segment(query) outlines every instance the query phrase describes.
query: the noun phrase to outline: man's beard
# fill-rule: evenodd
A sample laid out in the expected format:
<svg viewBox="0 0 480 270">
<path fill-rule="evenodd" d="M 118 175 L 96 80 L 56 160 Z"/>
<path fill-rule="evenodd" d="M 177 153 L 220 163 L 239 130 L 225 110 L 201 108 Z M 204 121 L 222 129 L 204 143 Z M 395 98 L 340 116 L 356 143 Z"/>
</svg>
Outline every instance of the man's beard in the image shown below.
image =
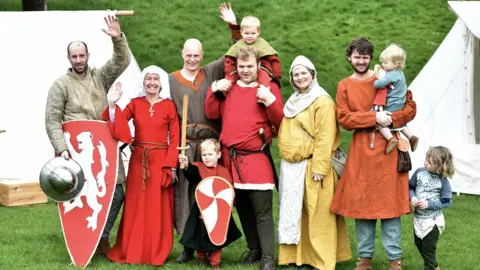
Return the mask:
<svg viewBox="0 0 480 270">
<path fill-rule="evenodd" d="M 350 62 L 352 67 L 356 73 L 361 74 L 361 75 L 366 74 L 369 70 L 370 62 L 364 66 L 360 66 L 363 67 L 365 67 L 365 70 L 364 71 L 360 71 L 354 64 Z"/>
<path fill-rule="evenodd" d="M 88 68 L 88 66 L 89 65 L 85 64 L 83 70 L 79 70 L 76 66 L 72 66 L 73 71 L 78 74 L 82 74 L 85 73 Z"/>
</svg>

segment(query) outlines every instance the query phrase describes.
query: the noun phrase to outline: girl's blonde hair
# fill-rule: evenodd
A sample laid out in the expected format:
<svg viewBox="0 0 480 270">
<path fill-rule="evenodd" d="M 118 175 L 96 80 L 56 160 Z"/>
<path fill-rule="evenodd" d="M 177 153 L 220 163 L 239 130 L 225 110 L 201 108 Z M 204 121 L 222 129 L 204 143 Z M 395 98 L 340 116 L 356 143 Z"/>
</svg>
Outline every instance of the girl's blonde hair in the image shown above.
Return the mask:
<svg viewBox="0 0 480 270">
<path fill-rule="evenodd" d="M 385 60 L 389 59 L 396 65 L 396 69 L 400 69 L 403 70 L 405 66 L 406 58 L 406 52 L 399 46 L 395 44 L 391 44 L 382 52 L 380 56 L 380 60 L 383 62 Z"/>
<path fill-rule="evenodd" d="M 203 141 L 200 145 L 200 150 L 202 153 L 205 149 L 207 145 L 213 145 L 214 149 L 214 150 L 216 153 L 220 152 L 221 148 L 221 146 L 219 142 L 215 139 L 210 138 Z"/>
<path fill-rule="evenodd" d="M 260 21 L 257 17 L 251 16 L 247 16 L 242 19 L 240 26 L 241 29 L 246 28 L 253 27 L 257 27 L 258 30 L 260 30 Z"/>
<path fill-rule="evenodd" d="M 426 154 L 426 160 L 430 165 L 433 171 L 439 174 L 443 177 L 451 178 L 454 174 L 453 156 L 448 148 L 441 146 L 436 146 L 429 149 Z"/>
</svg>

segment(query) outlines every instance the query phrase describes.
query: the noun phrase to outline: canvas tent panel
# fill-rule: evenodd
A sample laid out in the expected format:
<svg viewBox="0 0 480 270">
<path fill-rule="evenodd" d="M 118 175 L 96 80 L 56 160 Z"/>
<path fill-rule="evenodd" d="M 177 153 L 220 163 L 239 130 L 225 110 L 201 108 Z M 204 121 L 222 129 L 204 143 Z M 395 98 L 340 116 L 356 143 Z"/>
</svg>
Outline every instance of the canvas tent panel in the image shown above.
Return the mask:
<svg viewBox="0 0 480 270">
<path fill-rule="evenodd" d="M 448 1 L 450 8 L 457 16 L 459 18 L 465 23 L 467 27 L 473 34 L 476 38 L 480 38 L 480 18 L 479 14 L 480 8 L 480 1 Z"/>
<path fill-rule="evenodd" d="M 474 52 L 473 77 L 472 75 L 473 82 L 472 86 L 473 98 L 473 105 L 474 115 L 475 137 L 475 143 L 480 145 L 480 40 L 475 38 L 474 45 Z"/>
<path fill-rule="evenodd" d="M 443 133 L 446 132 L 451 136 L 459 137 L 458 143 L 464 143 L 472 142 L 470 136 L 465 133 L 469 128 L 465 119 L 468 113 L 466 107 L 468 92 L 465 82 L 466 78 L 469 76 L 467 68 L 472 58 L 470 51 L 470 43 L 464 38 L 465 32 L 465 26 L 459 19 L 437 50 L 408 88 L 412 90 L 414 99 L 417 103 L 417 113 L 415 118 L 409 125 L 413 132 L 418 135 L 421 139 L 429 139 L 432 137 L 444 136 Z M 435 130 L 435 134 L 431 133 Z"/>
<path fill-rule="evenodd" d="M 480 145 L 475 145 L 474 114 L 474 100 L 479 97 L 473 93 L 474 85 L 473 72 L 475 64 L 475 55 L 474 46 L 478 41 L 471 33 L 462 20 L 458 19 L 442 43 L 432 57 L 409 87 L 413 93 L 414 99 L 417 103 L 417 116 L 409 125 L 412 130 L 420 139 L 417 150 L 411 154 L 412 164 L 414 168 L 422 167 L 428 147 L 436 145 L 442 145 L 450 148 L 454 156 L 455 174 L 451 182 L 453 190 L 457 192 L 473 194 L 480 194 Z"/>
<path fill-rule="evenodd" d="M 48 12 L 0 12 L 0 25 L 9 25 L 0 29 L 0 36 L 9 42 L 0 42 L 0 72 L 2 76 L 0 98 L 0 129 L 7 129 L 6 133 L 0 135 L 0 178 L 16 178 L 37 181 L 39 172 L 44 164 L 53 157 L 53 150 L 45 130 L 45 109 L 48 92 L 55 79 L 64 74 L 70 66 L 67 60 L 67 45 L 74 40 L 82 40 L 86 42 L 90 51 L 89 66 L 100 67 L 113 55 L 111 38 L 100 30 L 106 26 L 103 17 L 107 15 L 107 11 L 77 11 L 73 12 L 55 11 Z M 131 64 L 119 79 L 124 85 L 124 97 L 129 96 L 129 91 L 137 91 L 141 71 L 133 57 Z M 123 106 L 128 102 L 122 97 Z"/>
</svg>

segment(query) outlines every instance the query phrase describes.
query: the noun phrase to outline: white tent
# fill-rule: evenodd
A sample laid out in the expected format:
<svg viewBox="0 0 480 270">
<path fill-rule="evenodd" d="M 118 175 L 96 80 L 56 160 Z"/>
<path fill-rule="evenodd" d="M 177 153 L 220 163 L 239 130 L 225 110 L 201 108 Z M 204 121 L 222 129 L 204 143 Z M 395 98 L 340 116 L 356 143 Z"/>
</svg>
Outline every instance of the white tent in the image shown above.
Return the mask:
<svg viewBox="0 0 480 270">
<path fill-rule="evenodd" d="M 111 38 L 100 30 L 106 27 L 103 17 L 108 14 L 107 11 L 76 11 L 72 12 L 58 11 L 46 12 L 0 12 L 0 35 L 2 39 L 0 46 L 0 130 L 7 130 L 0 135 L 0 179 L 23 179 L 29 181 L 38 181 L 39 172 L 45 163 L 53 157 L 54 152 L 45 130 L 45 109 L 48 92 L 54 80 L 65 73 L 69 67 L 66 48 L 69 43 L 74 40 L 83 40 L 88 46 L 90 54 L 89 65 L 93 67 L 99 67 L 112 57 L 113 50 Z M 119 79 L 124 87 L 124 94 L 119 102 L 120 106 L 125 106 L 132 91 L 138 91 L 140 70 L 132 54 L 131 64 Z M 121 21 L 129 18 L 120 18 Z"/>
<path fill-rule="evenodd" d="M 455 174 L 451 182 L 452 188 L 456 193 L 480 194 L 480 41 L 480 2 L 464 1 L 447 2 L 451 9 L 458 17 L 456 22 L 440 46 L 409 87 L 413 93 L 413 97 L 417 104 L 417 116 L 409 125 L 414 133 L 420 137 L 418 149 L 411 155 L 413 168 L 422 167 L 426 152 L 430 146 L 441 145 L 448 147 L 454 155 Z"/>
</svg>

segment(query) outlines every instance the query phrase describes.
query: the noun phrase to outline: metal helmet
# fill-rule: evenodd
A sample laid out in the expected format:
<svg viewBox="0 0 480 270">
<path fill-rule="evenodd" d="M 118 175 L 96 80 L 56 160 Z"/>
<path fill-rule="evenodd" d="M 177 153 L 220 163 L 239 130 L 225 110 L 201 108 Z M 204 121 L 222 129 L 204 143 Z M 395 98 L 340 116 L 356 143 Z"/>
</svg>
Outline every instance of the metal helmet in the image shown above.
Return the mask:
<svg viewBox="0 0 480 270">
<path fill-rule="evenodd" d="M 84 185 L 85 179 L 83 171 L 80 165 L 72 159 L 66 159 L 63 157 L 55 157 L 45 164 L 40 173 L 40 184 L 41 188 L 46 195 L 53 200 L 62 202 L 71 200 L 78 196 Z"/>
</svg>

